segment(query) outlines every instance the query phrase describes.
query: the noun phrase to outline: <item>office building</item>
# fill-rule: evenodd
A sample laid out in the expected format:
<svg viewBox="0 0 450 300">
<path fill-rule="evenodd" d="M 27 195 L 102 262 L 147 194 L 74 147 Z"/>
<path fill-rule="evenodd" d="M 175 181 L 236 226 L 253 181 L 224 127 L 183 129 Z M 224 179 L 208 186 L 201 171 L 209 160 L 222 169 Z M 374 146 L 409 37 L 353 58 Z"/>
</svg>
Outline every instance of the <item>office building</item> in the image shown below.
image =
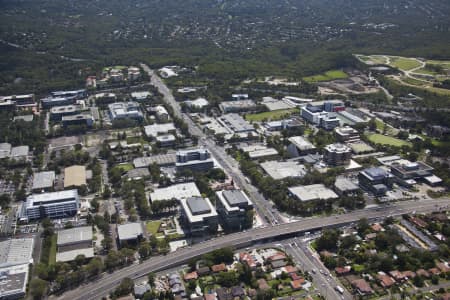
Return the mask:
<svg viewBox="0 0 450 300">
<path fill-rule="evenodd" d="M 250 159 L 255 160 L 274 158 L 278 157 L 278 152 L 276 149 L 265 146 L 264 145 L 256 144 L 257 145 L 253 145 L 242 147 L 241 149 L 243 152 L 247 154 Z"/>
<path fill-rule="evenodd" d="M 56 261 L 66 262 L 74 260 L 78 255 L 83 255 L 87 258 L 90 258 L 94 256 L 93 239 L 92 226 L 84 226 L 82 227 L 76 227 L 69 229 L 65 229 L 57 232 L 57 252 Z"/>
<path fill-rule="evenodd" d="M 26 202 L 22 205 L 21 216 L 21 220 L 25 221 L 29 221 L 41 219 L 48 217 L 49 218 L 65 218 L 72 217 L 76 215 L 80 206 L 79 202 L 79 198 L 77 190 L 66 190 L 64 191 L 47 193 L 39 194 L 35 194 L 28 196 Z"/>
<path fill-rule="evenodd" d="M 322 200 L 338 199 L 338 195 L 332 190 L 327 188 L 322 184 L 312 184 L 314 185 L 301 186 L 297 186 L 288 188 L 289 193 L 296 199 L 303 202 Z"/>
<path fill-rule="evenodd" d="M 377 196 L 381 196 L 385 194 L 388 190 L 388 189 L 392 188 L 393 182 L 393 175 L 381 168 L 377 167 L 373 167 L 364 170 L 359 173 L 358 178 L 360 186 L 365 189 L 371 192 Z"/>
<path fill-rule="evenodd" d="M 301 121 L 299 119 L 295 118 L 290 118 L 292 119 L 287 119 L 283 120 L 266 122 L 263 124 L 264 128 L 268 131 L 272 131 L 291 130 L 297 128 L 298 128 L 303 125 Z"/>
<path fill-rule="evenodd" d="M 176 165 L 177 171 L 185 170 L 186 169 L 199 171 L 200 170 L 206 170 L 210 169 L 214 167 L 214 161 L 211 156 L 211 155 L 207 149 L 199 148 L 200 149 L 182 150 L 178 151 L 176 155 Z"/>
<path fill-rule="evenodd" d="M 340 100 L 328 100 L 323 103 L 323 110 L 329 112 L 336 112 L 343 111 L 345 110 L 345 106 L 343 102 Z"/>
<path fill-rule="evenodd" d="M 133 243 L 137 242 L 142 239 L 143 235 L 143 233 L 142 226 L 140 222 L 134 222 L 136 223 L 132 223 L 122 224 L 117 226 L 117 231 L 119 243 L 122 245 L 125 243 Z"/>
<path fill-rule="evenodd" d="M 231 113 L 246 112 L 254 110 L 258 107 L 256 103 L 252 100 L 240 100 L 236 101 L 229 101 L 221 102 L 219 105 L 220 110 L 224 113 Z"/>
<path fill-rule="evenodd" d="M 416 184 L 416 180 L 421 180 L 422 182 L 425 178 L 433 175 L 432 173 L 433 169 L 432 167 L 422 162 L 413 162 L 406 160 L 401 159 L 392 163 L 390 166 L 391 173 L 396 177 L 398 183 L 404 186 L 410 187 Z"/>
<path fill-rule="evenodd" d="M 129 102 L 120 102 L 112 103 L 108 105 L 109 109 L 109 113 L 111 120 L 112 121 L 120 119 L 131 119 L 139 121 L 143 120 L 143 115 L 141 111 L 140 110 L 139 105 L 137 102 L 131 101 Z"/>
<path fill-rule="evenodd" d="M 29 107 L 33 107 L 37 105 L 34 94 L 26 94 L 24 95 L 16 95 L 4 96 L 0 97 L 0 104 L 3 103 L 8 103 L 12 105 L 14 107 L 22 107 L 24 108 Z"/>
<path fill-rule="evenodd" d="M 131 93 L 131 97 L 134 101 L 138 101 L 138 102 L 146 100 L 150 98 L 151 94 L 150 92 L 146 91 L 142 91 L 138 92 L 133 92 Z"/>
<path fill-rule="evenodd" d="M 75 115 L 80 113 L 82 109 L 82 105 L 66 105 L 64 106 L 60 106 L 52 107 L 50 110 L 50 119 L 53 121 L 61 121 L 64 116 L 66 116 Z"/>
<path fill-rule="evenodd" d="M 154 163 L 155 163 L 159 166 L 171 166 L 175 165 L 176 161 L 176 154 L 174 153 L 169 153 L 171 154 L 166 154 L 154 155 L 146 157 L 142 157 L 136 158 L 133 161 L 133 165 L 137 168 L 144 168 L 149 166 Z"/>
<path fill-rule="evenodd" d="M 232 100 L 235 101 L 247 100 L 249 99 L 249 95 L 247 94 L 232 94 Z"/>
<path fill-rule="evenodd" d="M 187 227 L 192 235 L 203 235 L 209 233 L 213 233 L 217 231 L 218 225 L 218 215 L 215 209 L 208 198 L 198 197 L 192 197 L 184 198 L 180 199 L 181 207 L 181 218 L 183 222 Z"/>
<path fill-rule="evenodd" d="M 155 114 L 158 121 L 163 123 L 169 121 L 170 119 L 169 113 L 168 112 L 164 106 L 159 105 L 157 106 L 152 108 L 152 110 Z"/>
<path fill-rule="evenodd" d="M 295 137 L 290 137 L 288 140 L 290 143 L 287 148 L 287 151 L 290 157 L 297 157 L 303 155 L 314 153 L 317 151 L 316 147 L 310 142 L 305 138 L 300 136 L 293 136 Z"/>
<path fill-rule="evenodd" d="M 217 118 L 217 121 L 223 126 L 228 129 L 229 132 L 234 133 L 246 133 L 255 131 L 254 127 L 239 115 L 238 114 L 230 113 L 231 114 L 227 114 L 220 116 L 222 117 Z"/>
<path fill-rule="evenodd" d="M 82 113 L 73 115 L 63 116 L 61 120 L 64 127 L 75 125 L 85 125 L 88 127 L 92 127 L 94 123 L 94 119 L 92 115 L 90 113 L 86 112 L 87 113 Z"/>
<path fill-rule="evenodd" d="M 177 184 L 162 188 L 155 189 L 150 195 L 150 199 L 153 203 L 153 201 L 159 201 L 177 199 L 187 198 L 196 196 L 200 198 L 201 194 L 194 182 L 185 183 Z"/>
<path fill-rule="evenodd" d="M 51 92 L 51 96 L 54 97 L 72 97 L 76 99 L 77 100 L 82 99 L 87 97 L 87 91 L 84 89 L 79 89 L 81 90 L 63 91 L 57 91 Z"/>
<path fill-rule="evenodd" d="M 349 143 L 358 142 L 360 141 L 360 137 L 359 132 L 351 127 L 347 126 L 343 126 L 345 127 L 339 127 L 334 129 L 335 135 L 337 140 L 342 143 L 346 142 Z"/>
<path fill-rule="evenodd" d="M 199 110 L 204 108 L 208 106 L 209 104 L 209 102 L 204 98 L 198 98 L 194 100 L 189 100 L 184 102 L 188 107 L 192 109 L 196 109 Z"/>
<path fill-rule="evenodd" d="M 34 174 L 32 187 L 33 191 L 38 191 L 45 190 L 47 191 L 52 189 L 54 184 L 55 178 L 55 172 L 53 171 L 46 171 L 44 172 L 39 172 Z"/>
<path fill-rule="evenodd" d="M 328 113 L 328 114 L 321 117 L 319 126 L 326 130 L 332 130 L 340 125 L 340 120 L 332 113 Z"/>
<path fill-rule="evenodd" d="M 327 130 L 331 130 L 340 125 L 340 120 L 336 116 L 335 111 L 340 111 L 339 105 L 331 104 L 328 105 L 327 108 L 330 111 L 324 110 L 324 105 L 329 102 L 325 102 L 325 104 L 319 104 L 321 105 L 313 104 L 309 104 L 305 107 L 302 107 L 301 111 L 301 115 L 304 119 L 310 123 L 321 127 Z"/>
<path fill-rule="evenodd" d="M 137 67 L 132 67 L 132 66 L 128 68 L 128 80 L 131 81 L 135 81 L 139 79 L 141 75 L 140 69 Z"/>
<path fill-rule="evenodd" d="M 287 178 L 301 178 L 306 175 L 307 172 L 305 166 L 294 162 L 267 161 L 260 164 L 264 171 L 275 180 L 279 180 Z"/>
<path fill-rule="evenodd" d="M 176 138 L 174 135 L 170 134 L 165 134 L 167 135 L 160 135 L 156 137 L 156 140 L 160 147 L 170 147 L 175 145 L 176 143 Z"/>
<path fill-rule="evenodd" d="M 166 123 L 162 124 L 154 124 L 145 126 L 144 129 L 145 135 L 150 138 L 155 138 L 160 135 L 164 135 L 169 133 L 173 133 L 177 130 L 176 129 L 173 123 Z"/>
<path fill-rule="evenodd" d="M 339 196 L 347 195 L 351 195 L 359 191 L 360 190 L 359 186 L 350 180 L 346 178 L 340 177 L 336 178 L 334 188 L 335 186 L 335 190 Z"/>
<path fill-rule="evenodd" d="M 352 156 L 350 147 L 340 143 L 334 143 L 336 144 L 331 144 L 326 146 L 324 149 L 324 161 L 329 165 L 333 166 L 344 165 L 348 165 Z"/>
<path fill-rule="evenodd" d="M 222 191 L 217 191 L 216 193 L 218 200 L 216 204 L 217 209 L 219 217 L 222 221 L 225 227 L 229 229 L 241 229 L 245 227 L 252 227 L 253 220 L 248 220 L 248 212 L 253 210 L 253 204 L 246 194 L 241 190 L 224 190 Z"/>
</svg>

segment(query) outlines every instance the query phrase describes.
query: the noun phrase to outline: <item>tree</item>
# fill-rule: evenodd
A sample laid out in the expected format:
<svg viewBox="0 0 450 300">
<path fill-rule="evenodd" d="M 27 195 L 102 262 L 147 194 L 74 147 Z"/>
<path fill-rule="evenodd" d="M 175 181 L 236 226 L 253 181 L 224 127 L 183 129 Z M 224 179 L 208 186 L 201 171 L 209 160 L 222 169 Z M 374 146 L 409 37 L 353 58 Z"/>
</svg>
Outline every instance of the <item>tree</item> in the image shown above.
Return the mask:
<svg viewBox="0 0 450 300">
<path fill-rule="evenodd" d="M 367 232 L 366 231 L 370 228 L 370 225 L 367 219 L 368 218 L 362 218 L 358 221 L 357 226 L 357 228 L 358 234 L 363 235 Z"/>
<path fill-rule="evenodd" d="M 134 284 L 133 280 L 127 277 L 123 279 L 120 284 L 116 289 L 114 294 L 118 297 L 127 295 L 131 293 L 133 289 L 134 285 Z"/>
<path fill-rule="evenodd" d="M 46 294 L 48 282 L 39 278 L 33 278 L 30 283 L 30 294 L 32 295 L 34 299 L 42 299 L 45 294 Z"/>
<path fill-rule="evenodd" d="M 316 241 L 316 247 L 318 251 L 327 250 L 335 250 L 337 247 L 338 237 L 338 233 L 336 230 L 326 229 L 323 233 L 321 237 Z"/>
<path fill-rule="evenodd" d="M 151 272 L 147 275 L 148 279 L 148 284 L 152 287 L 154 287 L 155 283 L 156 274 L 152 272 Z"/>
<path fill-rule="evenodd" d="M 144 259 L 148 258 L 151 254 L 151 247 L 149 243 L 147 242 L 143 242 L 145 243 L 141 243 L 141 245 L 139 247 L 138 252 L 141 258 Z"/>
</svg>

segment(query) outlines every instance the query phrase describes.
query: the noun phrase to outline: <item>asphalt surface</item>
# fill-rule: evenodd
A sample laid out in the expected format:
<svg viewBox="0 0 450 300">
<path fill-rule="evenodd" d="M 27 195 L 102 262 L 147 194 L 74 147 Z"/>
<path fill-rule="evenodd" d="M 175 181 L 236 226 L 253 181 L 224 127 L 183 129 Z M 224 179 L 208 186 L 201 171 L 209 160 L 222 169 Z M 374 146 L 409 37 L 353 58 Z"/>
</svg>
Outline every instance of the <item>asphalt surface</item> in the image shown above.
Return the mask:
<svg viewBox="0 0 450 300">
<path fill-rule="evenodd" d="M 144 276 L 150 272 L 156 272 L 175 267 L 184 264 L 194 257 L 198 257 L 213 250 L 225 247 L 233 247 L 236 249 L 247 247 L 253 244 L 264 242 L 273 239 L 285 239 L 298 233 L 315 231 L 328 227 L 339 227 L 353 223 L 364 217 L 372 221 L 381 220 L 389 216 L 397 216 L 409 213 L 427 213 L 447 208 L 450 203 L 450 197 L 445 199 L 414 201 L 406 201 L 375 209 L 367 209 L 345 214 L 334 216 L 318 218 L 307 218 L 299 221 L 272 226 L 264 228 L 259 228 L 228 235 L 175 251 L 164 256 L 153 257 L 139 264 L 135 264 L 119 270 L 111 274 L 104 274 L 101 278 L 65 293 L 59 297 L 51 297 L 58 299 L 85 300 L 96 299 L 100 299 L 118 286 L 123 278 L 127 277 L 134 279 Z"/>
<path fill-rule="evenodd" d="M 151 80 L 151 84 L 158 88 L 159 92 L 163 95 L 165 103 L 172 107 L 176 116 L 184 121 L 188 126 L 190 134 L 198 137 L 200 145 L 209 150 L 210 152 L 218 162 L 233 179 L 236 186 L 246 191 L 248 195 L 255 205 L 256 211 L 262 218 L 265 224 L 269 223 L 273 225 L 278 224 L 283 222 L 281 216 L 272 208 L 272 204 L 263 197 L 253 185 L 249 184 L 240 170 L 238 162 L 226 153 L 223 148 L 218 146 L 199 128 L 196 125 L 189 116 L 183 113 L 179 104 L 175 99 L 171 91 L 158 75 L 145 64 L 141 64 L 141 66 L 148 74 Z"/>
</svg>

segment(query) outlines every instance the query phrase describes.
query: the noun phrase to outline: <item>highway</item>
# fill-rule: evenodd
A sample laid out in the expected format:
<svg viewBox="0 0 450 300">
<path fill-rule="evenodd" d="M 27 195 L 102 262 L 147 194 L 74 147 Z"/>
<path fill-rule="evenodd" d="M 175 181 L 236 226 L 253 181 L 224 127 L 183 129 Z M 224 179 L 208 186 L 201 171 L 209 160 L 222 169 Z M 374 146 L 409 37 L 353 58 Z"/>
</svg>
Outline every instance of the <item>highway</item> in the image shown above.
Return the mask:
<svg viewBox="0 0 450 300">
<path fill-rule="evenodd" d="M 135 264 L 119 270 L 111 274 L 105 274 L 95 281 L 86 284 L 78 288 L 67 292 L 58 297 L 51 297 L 57 299 L 86 300 L 100 299 L 111 291 L 115 289 L 123 278 L 128 277 L 134 279 L 144 276 L 150 272 L 156 272 L 178 266 L 186 263 L 194 257 L 198 257 L 215 249 L 226 247 L 233 247 L 236 249 L 244 248 L 251 245 L 275 239 L 284 239 L 301 233 L 314 231 L 330 227 L 337 227 L 347 225 L 355 222 L 364 217 L 370 220 L 380 220 L 389 216 L 398 216 L 404 214 L 416 212 L 419 213 L 427 213 L 447 208 L 450 203 L 450 198 L 441 199 L 410 201 L 406 201 L 374 209 L 366 209 L 340 215 L 318 218 L 306 218 L 299 221 L 272 226 L 264 228 L 259 228 L 223 236 L 170 253 L 165 256 L 161 256 L 153 257 L 139 264 Z"/>
<path fill-rule="evenodd" d="M 190 134 L 199 138 L 200 145 L 209 150 L 209 151 L 224 169 L 226 173 L 232 177 L 235 185 L 241 189 L 246 191 L 248 195 L 255 205 L 257 213 L 262 217 L 262 222 L 267 224 L 267 220 L 272 225 L 278 224 L 283 222 L 283 220 L 275 210 L 272 210 L 272 204 L 264 198 L 254 186 L 248 183 L 239 168 L 238 162 L 226 153 L 223 148 L 218 146 L 201 130 L 196 125 L 189 116 L 183 113 L 179 104 L 175 99 L 171 91 L 158 75 L 145 64 L 140 64 L 141 68 L 149 75 L 151 81 L 150 82 L 153 86 L 157 87 L 167 105 L 170 105 L 173 109 L 175 115 L 186 123 L 189 129 Z"/>
</svg>

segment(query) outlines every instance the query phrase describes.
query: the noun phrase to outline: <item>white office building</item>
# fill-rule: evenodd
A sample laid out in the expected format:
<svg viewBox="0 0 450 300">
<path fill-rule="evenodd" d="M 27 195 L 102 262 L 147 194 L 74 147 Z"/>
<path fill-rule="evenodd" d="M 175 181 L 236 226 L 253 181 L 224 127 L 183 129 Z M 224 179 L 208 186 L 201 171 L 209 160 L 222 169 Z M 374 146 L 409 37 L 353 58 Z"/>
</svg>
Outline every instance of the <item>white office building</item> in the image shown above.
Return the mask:
<svg viewBox="0 0 450 300">
<path fill-rule="evenodd" d="M 67 218 L 76 215 L 80 206 L 79 201 L 78 191 L 74 189 L 72 190 L 67 190 L 63 191 L 39 194 L 34 194 L 29 196 L 24 204 L 23 204 L 21 212 L 21 220 L 25 221 L 36 220 L 48 217 L 51 218 Z"/>
</svg>

